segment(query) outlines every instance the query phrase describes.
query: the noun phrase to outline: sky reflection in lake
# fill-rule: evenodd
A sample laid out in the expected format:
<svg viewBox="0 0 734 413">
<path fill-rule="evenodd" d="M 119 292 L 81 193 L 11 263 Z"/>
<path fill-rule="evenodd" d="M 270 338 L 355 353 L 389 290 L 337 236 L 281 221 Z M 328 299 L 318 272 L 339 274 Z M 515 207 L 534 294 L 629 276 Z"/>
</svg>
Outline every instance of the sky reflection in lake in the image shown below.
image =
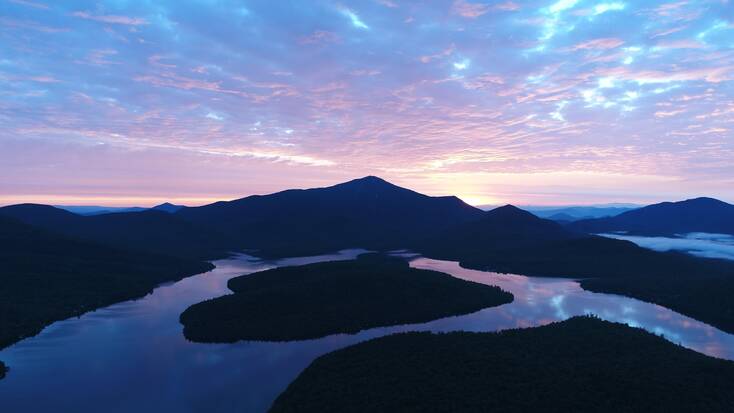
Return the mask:
<svg viewBox="0 0 734 413">
<path fill-rule="evenodd" d="M 624 297 L 582 291 L 575 280 L 532 278 L 462 269 L 457 263 L 416 257 L 411 263 L 415 267 L 444 271 L 460 278 L 500 286 L 516 295 L 513 303 L 462 316 L 449 317 L 422 324 L 370 329 L 354 335 L 334 335 L 319 339 L 286 343 L 244 342 L 233 344 L 199 344 L 186 341 L 177 317 L 188 305 L 228 293 L 225 281 L 235 276 L 280 265 L 295 265 L 319 261 L 352 258 L 362 251 L 351 250 L 331 255 L 264 262 L 245 255 L 216 262 L 217 269 L 157 289 L 143 299 L 118 304 L 72 319 L 53 324 L 37 336 L 23 341 L 0 352 L 0 358 L 13 368 L 7 378 L 0 382 L 0 399 L 7 411 L 193 412 L 265 411 L 278 394 L 317 356 L 365 340 L 396 332 L 415 330 L 446 331 L 485 331 L 541 325 L 579 314 L 594 313 L 605 319 L 639 326 L 708 355 L 734 359 L 734 336 L 661 307 Z"/>
</svg>

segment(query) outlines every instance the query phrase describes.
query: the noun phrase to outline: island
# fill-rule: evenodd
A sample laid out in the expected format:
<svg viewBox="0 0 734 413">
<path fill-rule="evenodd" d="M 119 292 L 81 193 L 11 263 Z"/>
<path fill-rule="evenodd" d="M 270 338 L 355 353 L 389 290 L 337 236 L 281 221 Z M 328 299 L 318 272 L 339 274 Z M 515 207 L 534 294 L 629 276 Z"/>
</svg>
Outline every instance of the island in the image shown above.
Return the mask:
<svg viewBox="0 0 734 413">
<path fill-rule="evenodd" d="M 0 379 L 3 379 L 5 376 L 8 369 L 7 368 L 5 364 L 1 361 L 0 362 Z"/>
<path fill-rule="evenodd" d="M 679 346 L 643 330 L 590 317 L 576 317 L 542 327 L 486 333 L 402 333 L 372 340 L 330 353 L 315 360 L 276 400 L 270 409 L 272 413 L 291 412 L 460 411 L 525 412 L 529 411 L 578 412 L 611 412 L 628 411 L 651 412 L 685 412 L 689 411 L 734 412 L 734 395 L 729 388 L 734 379 L 734 362 L 709 357 Z"/>
<path fill-rule="evenodd" d="M 198 342 L 234 342 L 239 340 L 282 341 L 311 339 L 339 333 L 353 333 L 376 327 L 425 322 L 444 317 L 471 313 L 485 308 L 512 302 L 513 295 L 499 288 L 462 280 L 440 272 L 410 268 L 406 260 L 381 254 L 363 254 L 354 260 L 326 262 L 297 266 L 276 268 L 230 279 L 227 286 L 235 293 L 193 305 L 181 314 L 180 319 L 187 339 Z"/>
</svg>

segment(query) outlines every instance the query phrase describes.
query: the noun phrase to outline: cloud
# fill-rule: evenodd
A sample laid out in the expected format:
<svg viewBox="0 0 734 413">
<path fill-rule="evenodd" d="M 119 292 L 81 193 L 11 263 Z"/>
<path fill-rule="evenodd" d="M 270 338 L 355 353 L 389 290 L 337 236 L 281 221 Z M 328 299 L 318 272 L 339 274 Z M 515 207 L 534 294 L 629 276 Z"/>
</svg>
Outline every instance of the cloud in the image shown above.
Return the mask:
<svg viewBox="0 0 734 413">
<path fill-rule="evenodd" d="M 310 44 L 333 43 L 341 43 L 341 38 L 336 33 L 322 30 L 318 30 L 306 36 L 299 38 L 299 43 L 304 44 Z"/>
<path fill-rule="evenodd" d="M 350 21 L 353 27 L 360 29 L 368 30 L 371 28 L 367 24 L 363 22 L 357 14 L 351 10 L 347 8 L 342 7 L 340 10 L 343 15 L 347 17 Z"/>
<path fill-rule="evenodd" d="M 85 11 L 79 11 L 77 12 L 73 12 L 71 15 L 78 18 L 95 21 L 103 23 L 136 26 L 144 25 L 149 24 L 147 20 L 143 18 L 125 16 L 121 15 L 95 15 Z"/>
<path fill-rule="evenodd" d="M 456 48 L 457 47 L 453 44 L 442 51 L 435 54 L 429 55 L 420 56 L 419 60 L 423 63 L 428 63 L 432 61 L 437 59 L 441 59 L 449 56 L 453 54 Z"/>
<path fill-rule="evenodd" d="M 485 14 L 490 10 L 490 6 L 486 4 L 482 3 L 472 3 L 465 0 L 455 0 L 452 4 L 451 8 L 451 12 L 462 17 L 472 19 L 477 18 Z M 504 3 L 505 5 L 508 3 Z"/>
<path fill-rule="evenodd" d="M 625 43 L 623 40 L 615 38 L 601 38 L 587 41 L 577 44 L 569 48 L 569 49 L 573 51 L 582 50 L 613 49 L 619 47 Z"/>
<path fill-rule="evenodd" d="M 10 0 L 10 2 L 38 9 L 47 10 L 49 9 L 49 6 L 45 4 L 39 2 L 35 2 L 27 0 Z"/>
</svg>

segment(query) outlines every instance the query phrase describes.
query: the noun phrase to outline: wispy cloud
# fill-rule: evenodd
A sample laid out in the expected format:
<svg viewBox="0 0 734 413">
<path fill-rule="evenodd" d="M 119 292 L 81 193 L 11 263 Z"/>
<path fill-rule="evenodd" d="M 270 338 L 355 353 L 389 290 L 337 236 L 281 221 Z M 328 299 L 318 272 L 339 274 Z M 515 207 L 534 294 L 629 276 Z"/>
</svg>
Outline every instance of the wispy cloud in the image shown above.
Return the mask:
<svg viewBox="0 0 734 413">
<path fill-rule="evenodd" d="M 103 23 L 136 26 L 149 24 L 147 20 L 143 18 L 118 15 L 97 15 L 84 11 L 72 12 L 72 16 L 83 19 L 95 21 Z"/>
</svg>

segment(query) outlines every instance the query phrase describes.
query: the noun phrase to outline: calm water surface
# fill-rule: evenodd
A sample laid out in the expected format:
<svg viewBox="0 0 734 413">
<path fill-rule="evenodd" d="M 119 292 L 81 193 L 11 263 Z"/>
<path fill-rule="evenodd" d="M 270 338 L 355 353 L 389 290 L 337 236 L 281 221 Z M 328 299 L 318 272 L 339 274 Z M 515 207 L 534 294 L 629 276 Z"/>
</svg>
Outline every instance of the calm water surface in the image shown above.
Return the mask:
<svg viewBox="0 0 734 413">
<path fill-rule="evenodd" d="M 459 330 L 485 331 L 541 325 L 575 315 L 593 313 L 605 319 L 642 327 L 683 345 L 713 356 L 734 359 L 734 336 L 659 306 L 620 296 L 585 292 L 573 280 L 534 278 L 461 269 L 457 263 L 414 257 L 413 267 L 443 271 L 460 278 L 499 286 L 515 295 L 513 303 L 463 316 L 446 318 L 423 324 L 371 329 L 354 335 L 336 335 L 314 340 L 284 343 L 244 342 L 233 344 L 195 344 L 184 339 L 178 317 L 189 305 L 227 293 L 226 281 L 235 276 L 281 265 L 296 265 L 320 261 L 352 258 L 363 251 L 350 249 L 337 254 L 266 262 L 244 255 L 216 262 L 216 270 L 161 287 L 144 298 L 115 305 L 51 325 L 37 336 L 23 341 L 0 352 L 0 359 L 12 367 L 9 375 L 0 382 L 0 403 L 5 411 L 73 412 L 92 411 L 119 412 L 211 412 L 226 411 L 255 412 L 267 410 L 274 399 L 315 357 L 339 348 L 368 339 L 396 332 L 414 330 L 447 331 Z"/>
</svg>

